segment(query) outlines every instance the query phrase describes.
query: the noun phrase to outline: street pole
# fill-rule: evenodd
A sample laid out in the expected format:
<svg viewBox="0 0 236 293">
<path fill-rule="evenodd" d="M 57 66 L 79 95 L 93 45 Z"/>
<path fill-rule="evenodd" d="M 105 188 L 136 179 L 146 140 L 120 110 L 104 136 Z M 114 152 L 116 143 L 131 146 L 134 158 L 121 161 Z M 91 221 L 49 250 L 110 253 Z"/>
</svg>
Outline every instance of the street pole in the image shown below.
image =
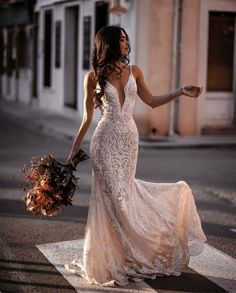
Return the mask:
<svg viewBox="0 0 236 293">
<path fill-rule="evenodd" d="M 172 44 L 171 67 L 171 75 L 170 90 L 173 91 L 179 86 L 180 80 L 180 70 L 181 48 L 181 41 L 182 19 L 182 6 L 183 0 L 173 0 L 173 14 L 172 37 Z M 174 130 L 178 131 L 178 109 L 179 103 L 178 99 L 169 103 L 168 130 L 167 135 L 172 136 L 177 134 Z"/>
</svg>

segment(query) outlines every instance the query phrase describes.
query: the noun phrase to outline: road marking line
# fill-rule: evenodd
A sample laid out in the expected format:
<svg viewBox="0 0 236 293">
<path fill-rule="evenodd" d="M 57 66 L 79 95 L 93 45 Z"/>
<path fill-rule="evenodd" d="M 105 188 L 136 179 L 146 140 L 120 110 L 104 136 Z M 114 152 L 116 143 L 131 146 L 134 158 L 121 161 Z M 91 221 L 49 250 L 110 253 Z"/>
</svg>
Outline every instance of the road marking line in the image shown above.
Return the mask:
<svg viewBox="0 0 236 293">
<path fill-rule="evenodd" d="M 64 268 L 64 263 L 70 263 L 74 258 L 78 259 L 82 259 L 83 245 L 84 239 L 77 240 L 73 240 L 61 242 L 44 244 L 40 245 L 35 245 L 56 268 L 71 285 L 75 288 L 77 292 L 84 292 L 84 289 L 93 288 L 98 288 L 98 286 L 89 284 L 85 279 L 76 275 L 71 273 Z M 131 282 L 128 286 L 125 287 L 125 292 L 130 293 L 140 292 L 151 293 L 157 293 L 157 291 L 152 288 L 144 282 L 139 282 L 135 283 Z M 115 288 L 102 287 L 104 292 L 119 292 L 122 290 L 119 287 Z"/>
<path fill-rule="evenodd" d="M 198 273 L 229 292 L 235 292 L 236 284 L 236 260 L 228 255 L 205 243 L 204 246 L 204 251 L 198 256 L 191 257 L 190 260 L 189 267 Z M 93 288 L 97 288 L 97 286 L 89 284 L 85 279 L 69 272 L 64 267 L 64 263 L 70 263 L 74 258 L 78 259 L 82 259 L 84 238 L 78 240 L 74 240 L 54 243 L 50 243 L 36 246 L 74 288 L 79 292 L 84 289 Z M 131 283 L 125 287 L 127 293 L 130 292 L 158 292 L 144 282 L 139 282 L 137 283 Z M 120 288 L 108 288 L 104 287 L 102 288 L 108 292 L 120 291 Z"/>
<path fill-rule="evenodd" d="M 235 292 L 236 288 L 236 260 L 228 255 L 205 243 L 203 253 L 198 256 L 192 257 L 190 259 L 189 267 L 200 274 L 216 284 L 229 292 Z"/>
</svg>

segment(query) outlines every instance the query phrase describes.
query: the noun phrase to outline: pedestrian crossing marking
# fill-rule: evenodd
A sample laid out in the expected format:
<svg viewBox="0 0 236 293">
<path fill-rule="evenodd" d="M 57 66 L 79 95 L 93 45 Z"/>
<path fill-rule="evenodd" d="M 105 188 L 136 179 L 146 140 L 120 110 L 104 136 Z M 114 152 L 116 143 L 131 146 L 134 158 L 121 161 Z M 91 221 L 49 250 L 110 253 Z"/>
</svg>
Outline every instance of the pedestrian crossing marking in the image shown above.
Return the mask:
<svg viewBox="0 0 236 293">
<path fill-rule="evenodd" d="M 190 257 L 189 267 L 212 282 L 231 293 L 236 292 L 236 260 L 228 255 L 205 243 L 204 246 L 204 251 L 198 256 Z M 91 285 L 83 278 L 71 273 L 65 269 L 64 264 L 69 263 L 74 259 L 81 259 L 82 261 L 84 239 L 83 239 L 37 245 L 36 246 L 44 255 L 56 268 L 70 284 L 74 287 L 77 292 L 81 292 L 85 289 L 92 288 L 97 288 L 97 285 Z M 125 292 L 129 293 L 142 292 L 158 292 L 144 282 L 139 282 L 137 283 L 133 282 L 125 287 Z M 109 292 L 120 292 L 120 288 L 109 288 L 103 287 L 103 290 Z M 165 293 L 169 292 L 174 293 L 178 291 L 165 291 Z"/>
<path fill-rule="evenodd" d="M 82 256 L 84 239 L 80 239 L 76 240 L 60 242 L 44 244 L 40 245 L 35 245 L 44 255 L 56 268 L 70 284 L 74 287 L 77 292 L 83 292 L 89 288 L 98 288 L 98 286 L 90 284 L 83 278 L 71 273 L 64 268 L 64 263 L 70 263 L 74 258 L 78 259 L 82 259 Z M 151 293 L 156 293 L 157 291 L 152 288 L 144 282 L 133 282 L 126 286 L 125 287 L 125 292 L 130 293 L 140 292 Z M 102 287 L 104 292 L 109 292 L 111 293 L 116 292 L 120 292 L 120 287 L 115 288 L 109 287 Z"/>
<path fill-rule="evenodd" d="M 236 260 L 228 255 L 205 243 L 203 253 L 198 256 L 191 257 L 189 267 L 201 275 L 205 277 L 219 286 L 231 293 L 236 292 Z"/>
</svg>

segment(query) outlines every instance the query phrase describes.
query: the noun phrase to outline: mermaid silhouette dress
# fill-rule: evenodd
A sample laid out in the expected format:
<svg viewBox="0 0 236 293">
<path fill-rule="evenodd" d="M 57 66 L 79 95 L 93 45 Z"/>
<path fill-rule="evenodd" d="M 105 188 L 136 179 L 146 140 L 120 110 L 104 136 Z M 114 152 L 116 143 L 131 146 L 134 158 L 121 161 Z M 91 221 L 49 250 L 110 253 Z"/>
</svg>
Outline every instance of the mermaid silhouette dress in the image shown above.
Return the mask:
<svg viewBox="0 0 236 293">
<path fill-rule="evenodd" d="M 203 250 L 206 237 L 203 231 L 191 189 L 186 182 L 182 181 L 175 183 L 158 183 L 145 181 L 135 178 L 138 149 L 139 134 L 133 118 L 133 113 L 137 92 L 137 85 L 130 65 L 130 74 L 124 90 L 125 100 L 122 106 L 120 102 L 118 91 L 111 83 L 107 82 L 102 106 L 100 106 L 101 116 L 90 142 L 90 156 L 92 167 L 92 183 L 88 217 L 86 226 L 82 259 L 75 259 L 66 268 L 86 279 L 90 283 L 106 286 L 125 286 L 129 283 L 129 279 L 138 282 L 148 278 L 154 279 L 158 276 L 171 275 L 180 275 L 182 270 L 187 267 L 191 256 L 199 255 Z"/>
</svg>

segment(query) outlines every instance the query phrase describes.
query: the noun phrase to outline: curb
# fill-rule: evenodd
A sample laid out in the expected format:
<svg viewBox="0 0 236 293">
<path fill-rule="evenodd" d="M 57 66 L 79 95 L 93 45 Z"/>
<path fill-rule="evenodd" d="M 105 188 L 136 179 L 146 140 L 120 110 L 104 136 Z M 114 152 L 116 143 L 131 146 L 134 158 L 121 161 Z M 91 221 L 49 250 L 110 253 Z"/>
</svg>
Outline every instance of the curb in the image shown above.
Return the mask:
<svg viewBox="0 0 236 293">
<path fill-rule="evenodd" d="M 139 145 L 141 148 L 150 149 L 157 149 L 155 148 L 162 149 L 184 149 L 184 148 L 188 149 L 192 148 L 193 149 L 200 148 L 198 149 L 211 148 L 235 148 L 236 150 L 236 142 L 226 142 L 228 143 L 222 142 L 213 143 L 209 142 L 188 142 L 190 143 L 184 142 L 177 142 L 179 143 L 174 142 L 166 143 L 153 141 L 153 142 L 146 143 L 145 141 L 140 140 Z"/>
<path fill-rule="evenodd" d="M 197 148 L 201 149 L 206 148 L 236 148 L 236 135 L 215 136 L 211 135 L 207 136 L 203 135 L 202 136 L 180 137 L 182 136 L 166 137 L 154 138 L 152 139 L 140 138 L 139 143 L 139 147 L 143 149 L 182 149 Z M 34 111 L 38 109 L 30 108 L 21 104 L 17 104 L 18 108 L 16 112 L 16 108 L 12 111 L 10 107 L 14 104 L 15 105 L 17 103 L 3 100 L 0 99 L 0 112 L 7 114 L 12 120 L 19 122 L 23 124 L 30 129 L 39 131 L 44 134 L 51 135 L 59 139 L 65 139 L 71 141 L 73 140 L 76 134 L 76 129 L 79 127 L 79 121 L 76 121 L 76 128 L 75 130 L 75 125 L 71 125 L 71 128 L 67 130 L 64 126 L 64 131 L 57 126 L 54 120 L 55 127 L 47 122 L 53 122 L 46 119 L 50 116 L 50 112 L 45 112 L 45 118 L 43 121 L 44 112 L 40 109 L 42 116 L 35 117 L 33 113 L 30 114 L 30 110 Z M 90 131 L 86 135 L 84 139 L 83 144 L 89 144 L 93 132 L 94 132 L 96 125 L 92 124 L 90 127 Z M 61 116 L 61 119 L 65 121 L 65 125 L 70 121 L 75 124 L 75 119 Z M 57 115 L 56 113 L 52 113 L 52 116 L 56 117 Z M 24 117 L 24 111 L 26 115 Z M 60 117 L 60 114 L 57 116 Z"/>
</svg>

